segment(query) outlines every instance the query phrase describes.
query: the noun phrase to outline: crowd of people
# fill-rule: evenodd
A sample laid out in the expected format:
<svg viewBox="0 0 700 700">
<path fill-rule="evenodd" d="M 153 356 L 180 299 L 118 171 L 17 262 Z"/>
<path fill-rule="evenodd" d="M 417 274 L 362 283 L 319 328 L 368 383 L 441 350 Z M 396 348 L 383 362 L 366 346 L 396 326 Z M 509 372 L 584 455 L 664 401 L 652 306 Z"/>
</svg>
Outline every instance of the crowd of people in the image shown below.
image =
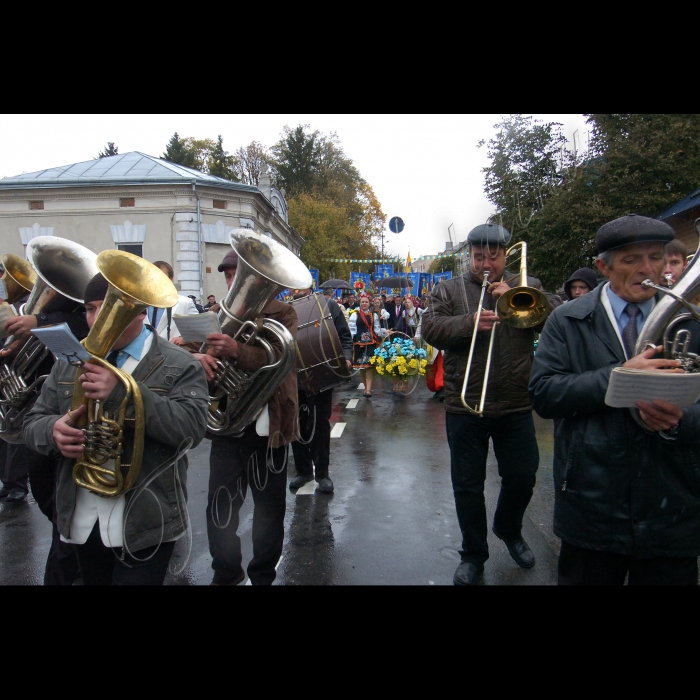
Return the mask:
<svg viewBox="0 0 700 700">
<path fill-rule="evenodd" d="M 538 279 L 528 276 L 527 289 L 544 297 L 549 315 L 529 325 L 511 324 L 499 316 L 498 301 L 518 283 L 504 280 L 510 231 L 496 224 L 479 225 L 468 234 L 469 266 L 465 273 L 439 283 L 422 299 L 409 294 L 350 292 L 335 300 L 333 290 L 326 290 L 324 303 L 342 347 L 342 362 L 360 373 L 366 398 L 372 397 L 375 354 L 387 338 L 435 347 L 444 385 L 445 426 L 455 507 L 462 538 L 454 585 L 479 583 L 489 556 L 484 488 L 489 444 L 493 447 L 502 483 L 491 528 L 521 568 L 535 567 L 535 556 L 522 534 L 523 517 L 533 494 L 540 459 L 532 411 L 554 422 L 554 532 L 562 541 L 558 572 L 559 584 L 697 584 L 700 549 L 700 500 L 695 463 L 700 452 L 700 404 L 681 406 L 659 397 L 641 397 L 631 409 L 609 406 L 605 397 L 612 372 L 620 367 L 664 374 L 681 374 L 684 356 L 667 357 L 654 345 L 639 348 L 639 336 L 660 300 L 675 286 L 688 263 L 687 252 L 667 224 L 632 213 L 603 225 L 597 233 L 595 269 L 579 268 L 563 283 L 564 297 L 544 291 Z M 54 530 L 43 582 L 48 585 L 70 585 L 80 576 L 86 585 L 163 584 L 175 544 L 190 527 L 186 507 L 187 451 L 207 437 L 211 442 L 206 522 L 214 585 L 238 585 L 247 574 L 252 584 L 271 585 L 283 545 L 287 488 L 294 491 L 315 479 L 321 494 L 335 491 L 329 470 L 332 387 L 315 392 L 300 387 L 294 368 L 279 378 L 264 406 L 236 434 L 217 433 L 210 415 L 236 395 L 222 380 L 222 366 L 250 376 L 269 364 L 269 351 L 282 355 L 281 336 L 265 332 L 267 318 L 296 340 L 299 322 L 294 305 L 271 298 L 259 311 L 258 328 L 272 350 L 237 340 L 226 332 L 207 334 L 204 344 L 184 341 L 175 317 L 221 310 L 213 295 L 201 306 L 195 297 L 178 296 L 174 307 L 149 306 L 137 313 L 112 345 L 106 360 L 90 359 L 79 368 L 49 357 L 43 370 L 48 376 L 24 421 L 21 444 L 0 443 L 0 499 L 22 502 L 30 488 Z M 77 339 L 90 338 L 111 284 L 97 273 L 85 288 L 84 303 L 59 314 L 21 315 L 21 299 L 4 329 L 15 341 L 0 352 L 0 362 L 10 365 L 35 327 L 66 322 Z M 80 477 L 91 438 L 87 408 L 108 423 L 121 415 L 120 452 L 104 458 L 107 477 Z M 238 513 L 249 490 L 253 499 L 253 558 L 244 569 Z M 131 487 L 113 494 L 101 488 L 142 451 L 142 468 Z M 687 333 L 684 353 L 700 355 L 700 324 L 691 317 L 679 326 Z M 238 253 L 231 249 L 218 267 L 230 289 L 237 275 Z M 172 281 L 174 269 L 162 260 L 152 264 Z M 287 478 L 289 449 L 294 455 L 296 474 Z M 145 441 L 138 443 L 135 425 L 142 420 Z M 293 291 L 296 300 L 312 294 L 308 288 Z M 128 390 L 136 385 L 139 401 Z"/>
</svg>

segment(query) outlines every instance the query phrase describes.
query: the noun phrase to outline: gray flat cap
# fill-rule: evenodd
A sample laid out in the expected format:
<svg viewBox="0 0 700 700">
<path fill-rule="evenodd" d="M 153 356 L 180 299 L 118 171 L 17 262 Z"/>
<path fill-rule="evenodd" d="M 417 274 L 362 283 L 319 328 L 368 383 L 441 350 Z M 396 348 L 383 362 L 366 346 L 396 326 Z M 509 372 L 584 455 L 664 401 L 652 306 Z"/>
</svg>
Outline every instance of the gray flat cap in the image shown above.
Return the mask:
<svg viewBox="0 0 700 700">
<path fill-rule="evenodd" d="M 674 239 L 675 233 L 672 227 L 659 220 L 631 213 L 602 225 L 596 235 L 596 247 L 599 254 L 606 251 L 637 243 L 660 242 L 665 244 Z"/>
<path fill-rule="evenodd" d="M 500 225 L 487 223 L 478 226 L 471 230 L 466 239 L 470 245 L 484 246 L 497 245 L 507 246 L 511 238 L 511 234 L 507 229 Z"/>
</svg>

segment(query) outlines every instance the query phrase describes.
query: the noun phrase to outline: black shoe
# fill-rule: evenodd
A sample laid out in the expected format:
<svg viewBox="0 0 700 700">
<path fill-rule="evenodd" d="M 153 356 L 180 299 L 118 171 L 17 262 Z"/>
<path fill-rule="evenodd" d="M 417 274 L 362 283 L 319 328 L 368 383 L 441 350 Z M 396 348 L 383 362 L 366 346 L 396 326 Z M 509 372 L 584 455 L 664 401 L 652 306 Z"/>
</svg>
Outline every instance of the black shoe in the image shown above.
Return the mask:
<svg viewBox="0 0 700 700">
<path fill-rule="evenodd" d="M 8 492 L 6 497 L 7 502 L 19 502 L 23 501 L 26 497 L 28 493 L 19 489 L 15 489 Z"/>
<path fill-rule="evenodd" d="M 6 498 L 9 494 L 10 494 L 11 490 L 4 486 L 0 489 L 0 499 Z"/>
<path fill-rule="evenodd" d="M 289 484 L 289 490 L 295 490 L 301 487 L 305 484 L 314 479 L 313 475 L 298 475 L 292 479 Z"/>
<path fill-rule="evenodd" d="M 216 573 L 215 574 L 210 586 L 234 586 L 239 584 L 245 579 L 245 575 L 242 571 L 239 575 L 234 578 L 227 578 L 226 576 Z"/>
<path fill-rule="evenodd" d="M 483 573 L 484 569 L 483 565 L 478 565 L 471 562 L 462 562 L 456 570 L 453 579 L 453 584 L 457 586 L 464 586 L 475 585 Z"/>
<path fill-rule="evenodd" d="M 532 568 L 535 564 L 535 559 L 531 549 L 521 536 L 510 539 L 506 539 L 499 534 L 493 527 L 492 532 L 500 539 L 503 540 L 511 556 L 519 566 L 527 569 Z"/>
<path fill-rule="evenodd" d="M 318 480 L 318 490 L 325 493 L 332 493 L 334 490 L 334 486 L 332 480 L 328 477 Z"/>
</svg>

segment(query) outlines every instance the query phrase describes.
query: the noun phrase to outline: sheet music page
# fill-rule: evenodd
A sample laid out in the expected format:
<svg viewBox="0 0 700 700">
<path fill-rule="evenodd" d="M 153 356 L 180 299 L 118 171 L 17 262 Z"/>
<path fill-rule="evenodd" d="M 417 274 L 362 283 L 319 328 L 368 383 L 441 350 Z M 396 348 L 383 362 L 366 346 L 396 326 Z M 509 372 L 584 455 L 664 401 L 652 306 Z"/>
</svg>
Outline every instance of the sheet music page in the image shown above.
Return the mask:
<svg viewBox="0 0 700 700">
<path fill-rule="evenodd" d="M 221 332 L 217 314 L 210 312 L 207 312 L 195 315 L 173 315 L 173 318 L 182 337 L 184 342 L 204 342 L 207 335 Z"/>
<path fill-rule="evenodd" d="M 5 285 L 3 280 L 1 278 L 0 280 L 0 298 L 6 300 L 7 298 L 7 293 Z"/>
<path fill-rule="evenodd" d="M 36 328 L 31 331 L 58 359 L 67 362 L 74 362 L 78 360 L 87 361 L 91 356 L 72 333 L 66 323 Z"/>
<path fill-rule="evenodd" d="M 693 405 L 700 397 L 700 373 L 671 374 L 616 367 L 612 371 L 605 399 L 606 404 L 613 407 L 636 407 L 636 401 L 641 400 L 650 402 L 654 399 L 662 399 L 682 407 Z"/>
<path fill-rule="evenodd" d="M 8 334 L 3 328 L 6 321 L 16 316 L 16 314 L 13 309 L 11 305 L 3 302 L 0 306 L 0 339 L 8 338 Z"/>
</svg>

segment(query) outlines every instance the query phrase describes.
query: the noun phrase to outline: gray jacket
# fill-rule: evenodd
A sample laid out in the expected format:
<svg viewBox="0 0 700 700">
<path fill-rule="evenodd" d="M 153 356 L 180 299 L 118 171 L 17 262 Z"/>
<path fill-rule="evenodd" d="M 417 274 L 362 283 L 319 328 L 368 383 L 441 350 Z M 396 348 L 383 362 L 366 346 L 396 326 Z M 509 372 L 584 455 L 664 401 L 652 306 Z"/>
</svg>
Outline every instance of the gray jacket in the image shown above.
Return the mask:
<svg viewBox="0 0 700 700">
<path fill-rule="evenodd" d="M 128 509 L 133 495 L 158 469 L 162 472 L 148 485 L 149 493 L 142 493 L 131 506 L 125 525 L 125 542 L 132 552 L 178 537 L 186 528 L 186 518 L 177 487 L 175 470 L 172 466 L 162 471 L 162 466 L 172 460 L 182 442 L 190 437 L 196 447 L 204 436 L 209 402 L 209 394 L 204 370 L 194 356 L 154 334 L 153 342 L 147 354 L 139 363 L 132 375 L 142 392 L 146 419 L 144 451 L 141 470 L 134 488 L 126 494 Z M 52 434 L 54 423 L 72 407 L 76 369 L 65 362 L 56 362 L 24 424 L 24 437 L 29 448 L 44 454 L 57 453 Z M 75 506 L 78 485 L 73 481 L 72 471 L 75 460 L 61 458 L 57 477 L 57 524 L 59 532 L 66 538 L 70 537 L 70 525 Z M 133 407 L 130 402 L 126 412 L 123 462 L 130 462 L 133 441 Z M 124 396 L 124 386 L 120 381 L 104 404 L 105 411 L 116 411 Z M 177 474 L 186 499 L 187 456 L 183 456 L 177 462 Z"/>
</svg>

